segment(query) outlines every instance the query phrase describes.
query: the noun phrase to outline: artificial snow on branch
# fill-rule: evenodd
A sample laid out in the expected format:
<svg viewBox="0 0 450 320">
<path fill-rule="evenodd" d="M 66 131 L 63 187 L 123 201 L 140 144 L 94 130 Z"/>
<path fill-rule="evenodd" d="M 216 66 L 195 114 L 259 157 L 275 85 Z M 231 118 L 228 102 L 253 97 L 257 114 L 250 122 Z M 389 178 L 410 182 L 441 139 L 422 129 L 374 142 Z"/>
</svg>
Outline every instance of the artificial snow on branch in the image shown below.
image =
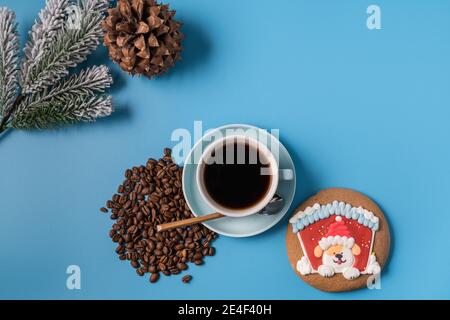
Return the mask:
<svg viewBox="0 0 450 320">
<path fill-rule="evenodd" d="M 19 62 L 18 43 L 14 13 L 5 8 L 0 8 L 0 115 L 0 133 L 8 128 L 25 129 L 38 129 L 51 128 L 80 121 L 90 121 L 112 114 L 112 98 L 104 92 L 113 82 L 107 66 L 95 66 L 69 76 L 69 70 L 85 60 L 98 46 L 103 35 L 101 24 L 109 4 L 109 0 L 47 0 L 45 7 L 40 13 L 29 34 L 29 38 L 24 49 L 24 57 L 22 63 Z"/>
<path fill-rule="evenodd" d="M 97 93 L 103 93 L 112 84 L 112 78 L 106 66 L 94 66 L 71 76 L 66 79 L 61 81 L 56 85 L 50 88 L 46 88 L 42 92 L 38 92 L 30 95 L 23 99 L 16 109 L 14 114 L 18 115 L 27 113 L 29 114 L 33 113 L 35 109 L 51 101 L 56 101 L 64 103 L 65 101 L 69 101 L 77 97 L 86 97 L 93 96 Z"/>
<path fill-rule="evenodd" d="M 18 84 L 18 56 L 19 50 L 17 28 L 15 21 L 15 14 L 6 8 L 0 7 L 0 119 L 2 119 L 5 113 L 10 109 L 14 102 L 18 89 L 17 82 Z"/>
<path fill-rule="evenodd" d="M 18 129 L 51 129 L 59 126 L 62 124 L 70 124 L 82 121 L 93 121 L 98 118 L 106 116 L 111 113 L 112 103 L 110 96 L 83 96 L 77 97 L 75 96 L 63 101 L 55 98 L 37 103 L 34 108 L 20 114 L 13 119 L 12 123 L 12 127 Z"/>
<path fill-rule="evenodd" d="M 102 0 L 83 0 L 80 7 L 75 7 L 74 14 L 76 14 L 77 21 L 70 21 L 74 24 L 63 23 L 60 27 L 55 20 L 55 28 L 50 34 L 54 39 L 53 43 L 48 49 L 36 54 L 39 58 L 26 72 L 26 76 L 22 85 L 22 89 L 25 94 L 39 91 L 49 86 L 53 85 L 68 74 L 68 68 L 74 67 L 85 60 L 89 54 L 93 52 L 98 46 L 103 35 L 103 31 L 101 25 L 106 7 L 100 5 L 106 2 Z M 73 9 L 73 6 L 67 6 L 67 1 L 60 0 L 54 1 L 49 0 L 50 3 L 58 2 L 60 3 L 62 11 L 67 13 L 69 9 Z M 43 33 L 40 37 L 47 37 L 47 33 Z M 44 40 L 36 39 L 41 42 L 45 42 Z M 59 10 L 55 11 L 59 14 Z"/>
<path fill-rule="evenodd" d="M 29 80 L 29 70 L 33 70 L 34 66 L 41 60 L 43 55 L 50 47 L 56 39 L 58 33 L 63 27 L 66 17 L 67 9 L 69 5 L 69 0 L 48 0 L 46 5 L 39 14 L 39 19 L 36 20 L 29 33 L 29 38 L 24 48 L 24 57 L 21 70 L 22 78 L 22 83 L 27 83 Z"/>
</svg>

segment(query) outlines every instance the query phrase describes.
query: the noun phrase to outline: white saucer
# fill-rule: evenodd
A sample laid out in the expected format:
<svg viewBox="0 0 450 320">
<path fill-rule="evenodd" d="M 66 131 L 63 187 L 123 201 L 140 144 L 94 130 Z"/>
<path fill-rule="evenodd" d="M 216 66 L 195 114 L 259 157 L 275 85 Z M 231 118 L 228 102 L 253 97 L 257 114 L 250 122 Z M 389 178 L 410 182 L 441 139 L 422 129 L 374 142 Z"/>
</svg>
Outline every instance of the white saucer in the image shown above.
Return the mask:
<svg viewBox="0 0 450 320">
<path fill-rule="evenodd" d="M 262 141 L 274 142 L 279 144 L 279 169 L 291 169 L 294 174 L 294 179 L 287 181 L 280 181 L 278 188 L 276 193 L 284 198 L 285 204 L 279 213 L 269 216 L 257 214 L 240 218 L 233 218 L 227 217 L 203 223 L 210 229 L 220 234 L 232 237 L 247 237 L 259 234 L 271 228 L 281 220 L 290 208 L 295 194 L 296 184 L 295 166 L 286 148 L 276 139 L 273 137 L 266 139 L 262 139 Z M 196 143 L 186 158 L 183 173 L 183 192 L 188 205 L 195 216 L 201 216 L 215 212 L 203 200 L 201 196 L 195 179 L 197 165 L 194 160 L 194 155 L 198 155 L 206 146 L 212 142 L 210 137 L 214 137 L 219 130 L 225 137 L 227 129 L 240 129 L 244 132 L 248 129 L 258 130 L 259 137 L 271 135 L 267 131 L 253 126 L 241 124 L 233 124 L 218 128 L 209 132 L 201 139 Z"/>
</svg>

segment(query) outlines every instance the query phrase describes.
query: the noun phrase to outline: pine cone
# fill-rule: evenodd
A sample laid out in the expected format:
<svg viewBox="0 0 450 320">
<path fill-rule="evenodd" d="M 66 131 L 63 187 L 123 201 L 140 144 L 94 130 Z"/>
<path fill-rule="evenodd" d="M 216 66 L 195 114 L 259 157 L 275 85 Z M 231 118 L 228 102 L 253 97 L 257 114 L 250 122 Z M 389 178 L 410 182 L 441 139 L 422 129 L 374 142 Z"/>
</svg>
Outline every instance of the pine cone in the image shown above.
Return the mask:
<svg viewBox="0 0 450 320">
<path fill-rule="evenodd" d="M 164 4 L 159 4 L 154 0 L 119 0 L 117 6 L 108 10 L 108 16 L 103 22 L 103 27 L 106 31 L 104 42 L 109 49 L 109 54 L 112 60 L 120 65 L 122 69 L 133 75 L 144 75 L 151 78 L 156 75 L 160 75 L 166 72 L 169 68 L 173 66 L 175 61 L 181 59 L 180 53 L 182 52 L 181 41 L 184 37 L 180 30 L 181 24 L 173 19 L 175 12 L 174 10 L 169 10 L 169 6 Z"/>
</svg>

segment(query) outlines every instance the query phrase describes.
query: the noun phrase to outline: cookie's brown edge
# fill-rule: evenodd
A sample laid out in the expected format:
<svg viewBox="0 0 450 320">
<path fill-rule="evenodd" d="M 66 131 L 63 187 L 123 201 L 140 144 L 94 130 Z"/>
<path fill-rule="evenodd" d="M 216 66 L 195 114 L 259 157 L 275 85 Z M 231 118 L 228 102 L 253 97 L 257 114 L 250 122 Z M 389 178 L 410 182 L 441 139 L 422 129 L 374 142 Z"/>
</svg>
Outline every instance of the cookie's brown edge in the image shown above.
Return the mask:
<svg viewBox="0 0 450 320">
<path fill-rule="evenodd" d="M 314 203 L 326 204 L 335 200 L 343 201 L 357 207 L 360 206 L 374 213 L 380 220 L 380 226 L 375 235 L 373 251 L 376 255 L 378 262 L 383 270 L 389 256 L 390 246 L 390 233 L 388 223 L 383 213 L 377 204 L 367 196 L 355 190 L 343 188 L 331 188 L 323 190 L 309 198 L 294 211 L 293 215 L 309 206 L 316 204 Z M 297 271 L 296 266 L 297 261 L 303 256 L 303 253 L 297 235 L 292 232 L 292 225 L 288 223 L 286 234 L 286 245 L 288 258 L 291 266 L 296 274 L 304 281 L 315 288 L 328 292 L 339 292 L 355 290 L 365 287 L 368 279 L 370 275 L 362 275 L 358 278 L 354 280 L 346 280 L 340 273 L 331 278 L 324 278 L 317 274 L 303 276 Z"/>
</svg>

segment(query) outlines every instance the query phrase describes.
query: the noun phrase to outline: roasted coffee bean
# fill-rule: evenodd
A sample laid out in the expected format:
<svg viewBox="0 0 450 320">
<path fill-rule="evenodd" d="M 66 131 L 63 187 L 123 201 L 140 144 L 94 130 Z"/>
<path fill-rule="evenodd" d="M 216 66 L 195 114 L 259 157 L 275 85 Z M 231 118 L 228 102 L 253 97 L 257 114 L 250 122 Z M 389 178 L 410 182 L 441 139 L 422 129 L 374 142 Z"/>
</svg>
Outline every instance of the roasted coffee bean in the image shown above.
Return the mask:
<svg viewBox="0 0 450 320">
<path fill-rule="evenodd" d="M 120 238 L 121 238 L 119 234 L 115 234 L 112 238 L 112 241 L 117 243 L 118 241 L 119 243 Z"/>
<path fill-rule="evenodd" d="M 141 209 L 145 216 L 149 216 L 151 212 L 149 208 L 148 207 L 144 205 L 143 207 L 142 205 L 142 209 Z"/>
<path fill-rule="evenodd" d="M 166 269 L 166 268 L 165 264 L 161 263 L 158 264 L 158 269 L 161 271 L 165 271 Z"/>
<path fill-rule="evenodd" d="M 126 248 L 129 249 L 133 249 L 134 245 L 133 242 L 129 242 L 126 244 Z"/>
<path fill-rule="evenodd" d="M 196 245 L 196 243 L 189 243 L 187 246 L 188 249 L 194 249 Z"/>
<path fill-rule="evenodd" d="M 196 253 L 194 256 L 194 260 L 199 260 L 203 258 L 203 255 L 200 253 Z"/>
<path fill-rule="evenodd" d="M 197 265 L 202 265 L 203 264 L 203 260 L 201 259 L 197 259 L 199 260 L 194 260 L 194 263 Z"/>
<path fill-rule="evenodd" d="M 157 233 L 156 225 L 192 217 L 192 214 L 183 196 L 182 185 L 182 169 L 172 161 L 170 149 L 166 148 L 162 160 L 149 159 L 145 166 L 137 166 L 125 171 L 125 179 L 113 196 L 100 211 L 105 213 L 111 210 L 111 219 L 116 220 L 111 229 L 109 235 L 113 242 L 117 243 L 116 251 L 120 260 L 129 260 L 132 267 L 136 269 L 136 273 L 141 276 L 147 272 L 151 273 L 150 282 L 156 282 L 159 278 L 161 273 L 165 275 L 178 274 L 189 267 L 187 263 L 203 264 L 203 257 L 215 254 L 215 250 L 209 245 L 217 235 L 202 225 L 176 229 L 169 232 Z"/>
<path fill-rule="evenodd" d="M 143 269 L 141 268 L 139 269 L 137 269 L 136 272 L 139 276 L 143 276 L 145 273 Z"/>
<path fill-rule="evenodd" d="M 177 266 L 178 269 L 183 270 L 185 270 L 189 267 L 184 263 L 178 263 Z"/>
<path fill-rule="evenodd" d="M 182 280 L 183 283 L 188 283 L 192 280 L 192 276 L 191 275 L 187 275 L 183 277 Z"/>
<path fill-rule="evenodd" d="M 176 275 L 182 272 L 180 271 L 182 270 L 176 269 L 171 269 L 170 272 L 172 275 Z"/>
<path fill-rule="evenodd" d="M 150 277 L 150 282 L 153 283 L 157 282 L 158 281 L 160 276 L 159 277 L 159 273 L 153 273 Z"/>
<path fill-rule="evenodd" d="M 117 245 L 115 252 L 116 250 L 116 253 L 120 254 L 124 252 L 125 251 L 125 247 L 124 247 L 120 245 L 118 247 Z"/>
</svg>

